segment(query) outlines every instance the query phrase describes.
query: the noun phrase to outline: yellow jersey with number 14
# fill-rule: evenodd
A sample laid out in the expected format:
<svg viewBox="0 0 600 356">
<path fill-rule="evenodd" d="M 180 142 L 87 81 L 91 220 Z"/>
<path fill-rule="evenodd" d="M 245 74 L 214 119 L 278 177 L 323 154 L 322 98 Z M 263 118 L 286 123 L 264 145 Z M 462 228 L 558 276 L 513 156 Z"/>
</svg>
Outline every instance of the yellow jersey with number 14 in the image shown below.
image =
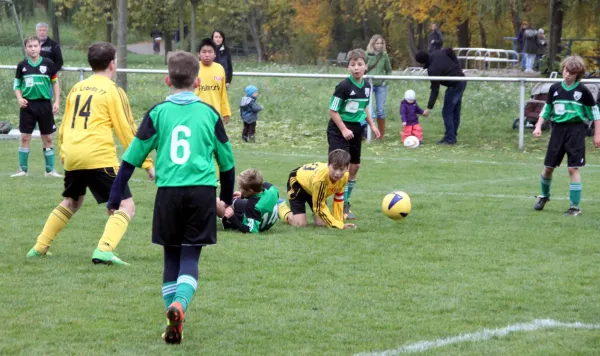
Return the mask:
<svg viewBox="0 0 600 356">
<path fill-rule="evenodd" d="M 349 173 L 347 172 L 336 183 L 330 181 L 329 174 L 329 169 L 327 163 L 317 162 L 306 164 L 297 169 L 296 175 L 296 179 L 303 189 L 312 196 L 313 212 L 328 226 L 343 229 L 344 225 L 343 216 L 344 188 L 348 180 Z M 332 207 L 332 214 L 327 207 L 327 197 L 335 194 Z"/>
<path fill-rule="evenodd" d="M 114 167 L 118 167 L 119 163 L 112 129 L 126 150 L 135 136 L 137 130 L 126 94 L 109 78 L 99 75 L 93 75 L 88 78 L 74 85 L 68 95 L 62 123 L 59 130 L 59 138 L 60 156 L 64 163 L 64 167 L 66 171 Z M 146 170 L 152 166 L 152 161 L 147 159 L 143 166 Z"/>
</svg>

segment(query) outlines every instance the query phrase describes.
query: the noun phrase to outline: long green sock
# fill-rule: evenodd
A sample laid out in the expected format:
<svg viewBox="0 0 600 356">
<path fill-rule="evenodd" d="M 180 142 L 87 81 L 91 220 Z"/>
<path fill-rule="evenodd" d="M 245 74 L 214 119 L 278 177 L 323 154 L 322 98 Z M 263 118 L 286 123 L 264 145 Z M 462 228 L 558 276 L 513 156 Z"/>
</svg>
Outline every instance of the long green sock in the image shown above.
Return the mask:
<svg viewBox="0 0 600 356">
<path fill-rule="evenodd" d="M 195 293 L 197 286 L 197 281 L 194 277 L 187 275 L 180 275 L 177 280 L 176 294 L 172 302 L 180 302 L 182 306 L 184 312 L 185 312 Z"/>
<path fill-rule="evenodd" d="M 347 204 L 349 203 L 349 200 L 353 189 L 356 184 L 356 180 L 348 180 L 348 181 L 344 189 L 344 203 Z"/>
<path fill-rule="evenodd" d="M 167 309 L 172 303 L 176 293 L 177 283 L 176 281 L 171 281 L 173 282 L 169 282 L 163 283 L 162 290 L 163 299 L 165 303 L 165 309 Z"/>
<path fill-rule="evenodd" d="M 46 172 L 48 173 L 53 171 L 54 169 L 54 158 L 55 154 L 53 148 L 51 147 L 47 147 L 49 148 L 43 148 L 43 153 L 45 158 L 46 168 Z"/>
<path fill-rule="evenodd" d="M 28 164 L 29 148 L 19 147 L 18 153 L 19 161 L 19 166 L 22 171 L 27 172 L 28 170 Z"/>
<path fill-rule="evenodd" d="M 550 192 L 551 180 L 553 179 L 547 179 L 542 176 L 540 176 L 541 190 L 541 195 L 548 198 L 550 197 Z"/>
<path fill-rule="evenodd" d="M 581 200 L 581 196 L 582 186 L 581 182 L 571 182 L 569 186 L 570 200 L 571 206 L 576 206 L 578 209 Z"/>
</svg>

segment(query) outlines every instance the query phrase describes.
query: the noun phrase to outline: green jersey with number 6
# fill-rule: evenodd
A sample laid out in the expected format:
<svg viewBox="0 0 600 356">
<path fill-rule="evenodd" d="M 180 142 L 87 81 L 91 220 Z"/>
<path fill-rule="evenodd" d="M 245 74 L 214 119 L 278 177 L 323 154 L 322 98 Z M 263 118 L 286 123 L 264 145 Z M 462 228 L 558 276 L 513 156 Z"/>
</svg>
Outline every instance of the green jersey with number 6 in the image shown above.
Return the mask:
<svg viewBox="0 0 600 356">
<path fill-rule="evenodd" d="M 227 171 L 233 168 L 235 164 L 231 146 L 219 114 L 212 106 L 202 102 L 192 93 L 185 92 L 169 96 L 167 100 L 151 108 L 145 115 L 135 138 L 125 153 L 122 159 L 139 168 L 144 160 L 151 151 L 156 149 L 156 186 L 161 187 L 208 186 L 217 186 L 216 170 L 214 159 L 216 158 L 221 171 Z"/>
</svg>

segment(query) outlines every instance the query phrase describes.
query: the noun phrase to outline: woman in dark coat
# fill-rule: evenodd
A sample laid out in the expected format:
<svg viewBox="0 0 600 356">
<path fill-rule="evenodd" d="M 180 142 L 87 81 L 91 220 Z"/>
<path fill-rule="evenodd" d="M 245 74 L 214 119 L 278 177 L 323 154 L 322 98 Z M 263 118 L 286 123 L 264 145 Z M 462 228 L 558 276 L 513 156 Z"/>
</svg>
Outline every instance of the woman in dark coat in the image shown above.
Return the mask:
<svg viewBox="0 0 600 356">
<path fill-rule="evenodd" d="M 226 45 L 225 36 L 223 32 L 219 30 L 215 30 L 212 34 L 212 41 L 216 44 L 217 48 L 216 57 L 216 62 L 222 65 L 225 71 L 226 75 L 226 87 L 229 88 L 232 78 L 233 68 L 230 54 L 229 49 Z"/>
</svg>

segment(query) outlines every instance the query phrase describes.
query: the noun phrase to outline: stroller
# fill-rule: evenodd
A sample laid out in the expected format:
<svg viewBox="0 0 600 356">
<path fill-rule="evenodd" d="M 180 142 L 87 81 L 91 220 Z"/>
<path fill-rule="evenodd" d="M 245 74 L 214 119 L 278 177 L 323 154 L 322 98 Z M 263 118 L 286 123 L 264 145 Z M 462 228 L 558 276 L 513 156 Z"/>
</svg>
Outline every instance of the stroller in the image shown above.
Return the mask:
<svg viewBox="0 0 600 356">
<path fill-rule="evenodd" d="M 553 83 L 539 83 L 534 86 L 531 95 L 531 99 L 526 102 L 524 111 L 525 121 L 525 128 L 534 129 L 539 117 L 548 97 L 549 90 Z M 597 103 L 598 102 L 600 90 L 600 86 L 596 84 L 592 84 L 586 83 L 585 85 L 592 94 Z M 593 136 L 594 132 L 593 121 L 588 117 L 588 136 Z M 517 130 L 519 126 L 519 118 L 517 118 L 513 121 L 512 128 Z M 547 130 L 550 126 L 550 122 L 548 119 L 542 126 L 542 130 Z"/>
</svg>

